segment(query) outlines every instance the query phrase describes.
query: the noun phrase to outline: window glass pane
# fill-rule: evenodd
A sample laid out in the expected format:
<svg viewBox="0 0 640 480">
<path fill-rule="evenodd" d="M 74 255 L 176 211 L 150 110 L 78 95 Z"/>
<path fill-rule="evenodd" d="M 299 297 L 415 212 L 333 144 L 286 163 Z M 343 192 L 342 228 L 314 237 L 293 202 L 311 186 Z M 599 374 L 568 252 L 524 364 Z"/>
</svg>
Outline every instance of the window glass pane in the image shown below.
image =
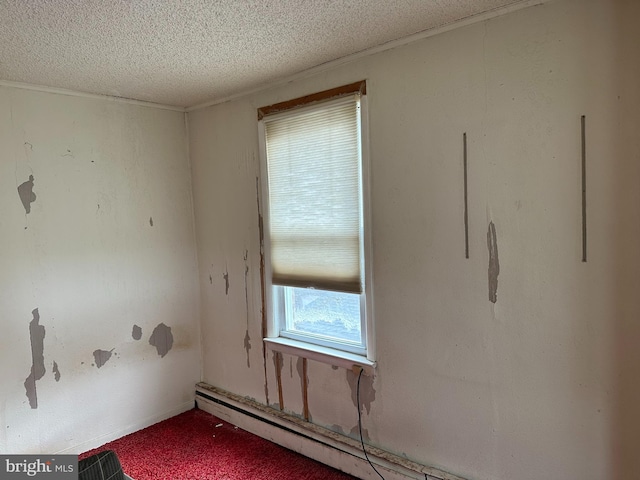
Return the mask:
<svg viewBox="0 0 640 480">
<path fill-rule="evenodd" d="M 286 330 L 298 333 L 327 338 L 362 346 L 361 316 L 360 307 L 360 295 L 347 293 L 305 288 L 285 287 Z"/>
</svg>

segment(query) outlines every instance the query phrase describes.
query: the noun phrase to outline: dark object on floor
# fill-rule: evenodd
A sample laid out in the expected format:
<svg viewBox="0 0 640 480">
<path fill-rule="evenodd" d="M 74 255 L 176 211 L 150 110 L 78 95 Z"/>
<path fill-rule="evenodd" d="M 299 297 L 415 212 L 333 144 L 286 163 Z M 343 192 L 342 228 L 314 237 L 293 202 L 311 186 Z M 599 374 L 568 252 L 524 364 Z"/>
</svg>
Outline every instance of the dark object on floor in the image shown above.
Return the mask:
<svg viewBox="0 0 640 480">
<path fill-rule="evenodd" d="M 78 464 L 79 480 L 125 480 L 129 478 L 124 475 L 119 459 L 113 450 L 106 450 L 93 455 L 84 459 L 80 460 Z"/>
</svg>

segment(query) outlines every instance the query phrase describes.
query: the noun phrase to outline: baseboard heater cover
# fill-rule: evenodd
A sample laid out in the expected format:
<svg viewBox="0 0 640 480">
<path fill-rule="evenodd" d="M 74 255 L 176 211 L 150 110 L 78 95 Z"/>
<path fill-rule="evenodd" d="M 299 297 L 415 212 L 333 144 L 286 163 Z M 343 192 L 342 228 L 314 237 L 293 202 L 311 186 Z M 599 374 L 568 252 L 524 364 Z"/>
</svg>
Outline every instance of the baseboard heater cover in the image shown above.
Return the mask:
<svg viewBox="0 0 640 480">
<path fill-rule="evenodd" d="M 360 442 L 354 439 L 252 400 L 201 382 L 196 385 L 196 403 L 199 408 L 261 437 L 362 479 L 380 480 L 378 476 L 365 459 Z M 463 478 L 429 466 L 419 464 L 381 449 L 367 445 L 366 449 L 369 458 L 386 480 L 465 480 Z"/>
</svg>

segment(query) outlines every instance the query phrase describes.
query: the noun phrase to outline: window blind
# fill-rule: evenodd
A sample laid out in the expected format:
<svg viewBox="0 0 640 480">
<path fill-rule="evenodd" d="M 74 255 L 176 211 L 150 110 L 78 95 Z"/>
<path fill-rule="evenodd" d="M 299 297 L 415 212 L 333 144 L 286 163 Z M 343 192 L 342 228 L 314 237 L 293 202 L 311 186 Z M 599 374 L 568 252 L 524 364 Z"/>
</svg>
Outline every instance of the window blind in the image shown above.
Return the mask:
<svg viewBox="0 0 640 480">
<path fill-rule="evenodd" d="M 269 230 L 271 250 L 272 284 L 278 285 L 315 288 L 357 293 L 362 293 L 362 238 L 361 163 L 359 99 L 357 95 L 279 114 L 265 118 L 269 201 Z"/>
</svg>

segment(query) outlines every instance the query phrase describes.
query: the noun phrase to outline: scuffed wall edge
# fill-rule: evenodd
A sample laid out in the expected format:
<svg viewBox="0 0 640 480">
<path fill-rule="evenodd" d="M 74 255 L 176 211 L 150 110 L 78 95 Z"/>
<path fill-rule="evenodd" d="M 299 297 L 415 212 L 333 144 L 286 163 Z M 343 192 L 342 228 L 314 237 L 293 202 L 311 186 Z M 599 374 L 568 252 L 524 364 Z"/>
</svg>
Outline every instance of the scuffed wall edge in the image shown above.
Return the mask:
<svg viewBox="0 0 640 480">
<path fill-rule="evenodd" d="M 196 385 L 196 402 L 199 408 L 254 434 L 364 480 L 375 480 L 379 478 L 365 458 L 360 444 L 357 440 L 308 422 L 302 419 L 251 400 L 201 382 Z M 422 465 L 378 448 L 367 445 L 367 453 L 373 464 L 383 473 L 385 480 L 464 480 L 463 478 L 429 466 Z"/>
</svg>

